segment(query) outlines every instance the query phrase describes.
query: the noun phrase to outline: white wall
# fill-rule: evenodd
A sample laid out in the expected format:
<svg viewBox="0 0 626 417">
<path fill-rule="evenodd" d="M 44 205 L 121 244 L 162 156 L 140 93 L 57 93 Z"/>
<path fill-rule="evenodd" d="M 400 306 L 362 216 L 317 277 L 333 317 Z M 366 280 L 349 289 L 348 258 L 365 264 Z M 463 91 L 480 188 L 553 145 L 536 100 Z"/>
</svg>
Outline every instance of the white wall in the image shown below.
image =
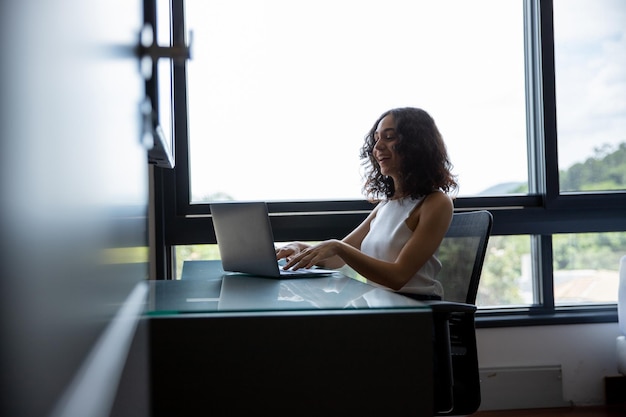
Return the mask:
<svg viewBox="0 0 626 417">
<path fill-rule="evenodd" d="M 574 405 L 598 405 L 604 403 L 604 377 L 618 375 L 617 364 L 616 338 L 620 333 L 618 323 L 602 323 L 600 324 L 586 324 L 526 327 L 477 329 L 477 342 L 480 368 L 521 367 L 560 365 L 562 370 L 563 400 Z"/>
</svg>

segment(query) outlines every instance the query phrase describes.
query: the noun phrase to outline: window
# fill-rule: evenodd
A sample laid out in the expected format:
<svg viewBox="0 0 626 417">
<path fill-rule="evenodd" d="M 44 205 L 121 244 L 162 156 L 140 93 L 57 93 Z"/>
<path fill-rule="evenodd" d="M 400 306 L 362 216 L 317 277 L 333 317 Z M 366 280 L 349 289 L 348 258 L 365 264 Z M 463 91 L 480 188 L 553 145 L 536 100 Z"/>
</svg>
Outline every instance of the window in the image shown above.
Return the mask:
<svg viewBox="0 0 626 417">
<path fill-rule="evenodd" d="M 150 163 L 160 167 L 172 168 L 174 164 L 174 153 L 175 146 L 174 142 L 172 102 L 172 59 L 144 59 L 141 63 L 141 71 L 146 80 L 146 96 L 150 99 L 143 103 L 141 110 L 145 117 L 144 123 L 151 125 L 145 133 L 152 133 L 141 138 L 152 145 L 147 157 Z M 144 48 L 153 42 L 160 47 L 169 48 L 172 44 L 172 33 L 171 29 L 172 19 L 170 11 L 170 0 L 144 1 L 144 28 L 141 35 Z"/>
<path fill-rule="evenodd" d="M 460 182 L 460 195 L 506 194 L 528 190 L 525 118 L 523 1 L 467 1 L 459 0 L 420 2 L 401 0 L 364 2 L 359 0 L 294 2 L 289 0 L 244 0 L 222 1 L 186 0 L 186 22 L 194 34 L 194 58 L 188 65 L 190 171 L 191 202 L 226 199 L 245 200 L 305 200 L 362 199 L 359 153 L 365 135 L 379 115 L 391 107 L 410 106 L 425 108 L 435 119 L 443 135 Z"/>
<path fill-rule="evenodd" d="M 553 236 L 554 250 L 554 295 L 556 305 L 562 305 L 604 303 L 616 303 L 619 285 L 619 266 L 620 258 L 624 256 L 626 245 L 626 233 L 613 232 L 615 233 L 589 233 L 557 235 Z"/>
<path fill-rule="evenodd" d="M 497 307 L 531 305 L 535 303 L 535 295 L 533 289 L 533 277 L 531 265 L 531 240 L 529 236 L 517 235 L 519 236 L 491 236 L 489 242 L 482 273 L 476 302 L 479 307 L 499 306 Z"/>
<path fill-rule="evenodd" d="M 560 187 L 562 192 L 626 190 L 626 3 L 619 0 L 556 0 L 554 4 L 555 65 L 559 155 Z"/>
<path fill-rule="evenodd" d="M 176 169 L 155 169 L 157 229 L 161 231 L 159 260 L 164 278 L 178 277 L 183 260 L 217 257 L 208 202 L 213 199 L 267 200 L 277 241 L 315 241 L 346 236 L 373 207 L 361 197 L 358 152 L 363 136 L 378 115 L 388 108 L 405 105 L 421 106 L 433 115 L 443 134 L 462 187 L 454 205 L 458 211 L 488 208 L 495 218 L 478 296 L 480 326 L 616 320 L 615 295 L 578 290 L 582 282 L 597 289 L 614 285 L 620 252 L 624 251 L 626 193 L 623 184 L 625 139 L 608 132 L 624 124 L 623 89 L 625 54 L 614 53 L 624 42 L 623 29 L 614 23 L 624 12 L 623 2 L 595 1 L 576 3 L 583 10 L 592 4 L 611 17 L 599 33 L 592 22 L 576 24 L 581 15 L 559 0 L 480 1 L 382 2 L 375 9 L 374 2 L 297 2 L 255 1 L 251 3 L 192 0 L 173 0 L 174 35 L 194 30 L 193 59 L 187 65 L 174 68 Z M 583 78 L 582 65 L 597 65 L 599 78 Z M 598 107 L 595 94 L 603 92 L 614 100 Z M 586 95 L 576 90 L 583 83 Z"/>
</svg>

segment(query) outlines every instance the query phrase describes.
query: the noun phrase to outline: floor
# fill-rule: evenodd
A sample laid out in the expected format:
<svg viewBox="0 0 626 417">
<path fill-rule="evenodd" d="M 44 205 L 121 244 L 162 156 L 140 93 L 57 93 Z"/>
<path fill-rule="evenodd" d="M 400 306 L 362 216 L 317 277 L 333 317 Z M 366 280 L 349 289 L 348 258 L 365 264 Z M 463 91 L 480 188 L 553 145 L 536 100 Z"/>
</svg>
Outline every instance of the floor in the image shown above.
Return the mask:
<svg viewBox="0 0 626 417">
<path fill-rule="evenodd" d="M 472 415 L 472 417 L 626 417 L 626 406 L 620 404 L 619 406 L 589 407 L 555 408 L 519 410 L 494 411 L 480 411 Z"/>
</svg>

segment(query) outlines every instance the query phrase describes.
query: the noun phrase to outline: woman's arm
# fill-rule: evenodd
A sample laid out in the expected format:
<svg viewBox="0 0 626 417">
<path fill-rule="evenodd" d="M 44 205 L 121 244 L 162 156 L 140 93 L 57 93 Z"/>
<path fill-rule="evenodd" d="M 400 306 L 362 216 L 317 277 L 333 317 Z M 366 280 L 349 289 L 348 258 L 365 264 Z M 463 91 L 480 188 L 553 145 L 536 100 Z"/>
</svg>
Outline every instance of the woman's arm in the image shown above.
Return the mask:
<svg viewBox="0 0 626 417">
<path fill-rule="evenodd" d="M 395 290 L 401 289 L 409 280 L 426 262 L 436 251 L 446 233 L 452 218 L 453 204 L 449 196 L 440 192 L 429 195 L 407 220 L 407 225 L 414 231 L 394 262 L 387 262 L 366 255 L 360 251 L 360 243 L 369 229 L 369 221 L 366 229 L 360 226 L 343 241 L 333 240 L 326 241 L 305 250 L 291 259 L 287 266 L 297 268 L 312 266 L 332 257 L 338 257 L 361 275 L 367 279 Z"/>
<path fill-rule="evenodd" d="M 359 250 L 362 241 L 369 231 L 369 226 L 372 220 L 376 216 L 377 208 L 376 206 L 364 221 L 341 241 L 342 242 Z M 305 251 L 310 250 L 311 246 L 301 242 L 293 242 L 276 249 L 276 255 L 278 260 L 285 258 L 287 262 L 285 269 L 291 268 L 294 259 L 300 254 Z M 330 255 L 316 263 L 308 264 L 304 266 L 301 265 L 297 268 L 317 266 L 330 269 L 336 269 L 340 268 L 346 264 L 344 260 L 338 256 Z M 316 246 L 321 246 L 323 242 Z"/>
<path fill-rule="evenodd" d="M 376 216 L 378 205 L 367 217 L 362 223 L 343 239 L 339 242 L 360 252 L 361 243 L 369 231 L 371 222 Z M 317 265 L 327 268 L 337 269 L 343 266 L 347 263 L 341 256 L 334 255 L 320 261 Z M 318 245 L 319 246 L 325 244 L 323 242 Z"/>
</svg>

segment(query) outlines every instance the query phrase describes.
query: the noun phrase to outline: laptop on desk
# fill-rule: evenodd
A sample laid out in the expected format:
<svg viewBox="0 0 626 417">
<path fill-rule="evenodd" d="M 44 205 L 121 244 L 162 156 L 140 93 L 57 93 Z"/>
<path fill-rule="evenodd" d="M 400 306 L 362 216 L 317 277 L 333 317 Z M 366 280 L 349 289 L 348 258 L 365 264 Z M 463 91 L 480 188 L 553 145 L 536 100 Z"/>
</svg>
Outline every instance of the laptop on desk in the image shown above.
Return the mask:
<svg viewBox="0 0 626 417">
<path fill-rule="evenodd" d="M 226 202 L 210 204 L 211 211 L 215 233 L 224 271 L 243 273 L 257 276 L 279 278 L 317 277 L 329 275 L 336 271 L 316 268 L 294 270 L 283 270 L 279 265 L 276 259 L 273 234 L 266 203 L 262 202 Z"/>
</svg>

